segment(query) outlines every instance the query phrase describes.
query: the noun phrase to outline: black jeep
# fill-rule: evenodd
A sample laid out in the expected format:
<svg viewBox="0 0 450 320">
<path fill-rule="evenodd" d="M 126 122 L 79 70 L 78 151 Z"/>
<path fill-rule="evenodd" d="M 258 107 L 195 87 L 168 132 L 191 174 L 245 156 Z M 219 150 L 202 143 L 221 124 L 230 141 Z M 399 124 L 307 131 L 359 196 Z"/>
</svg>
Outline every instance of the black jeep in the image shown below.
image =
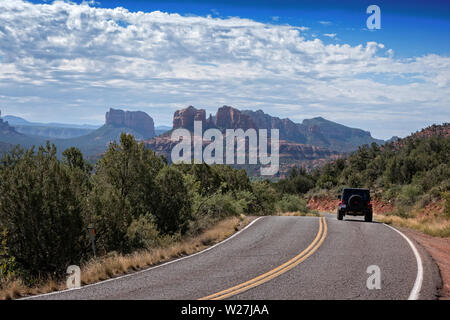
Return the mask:
<svg viewBox="0 0 450 320">
<path fill-rule="evenodd" d="M 369 189 L 345 188 L 342 194 L 337 197 L 341 200 L 338 207 L 337 216 L 338 220 L 342 220 L 345 215 L 359 216 L 364 215 L 366 222 L 372 222 L 373 217 L 373 213 Z"/>
</svg>

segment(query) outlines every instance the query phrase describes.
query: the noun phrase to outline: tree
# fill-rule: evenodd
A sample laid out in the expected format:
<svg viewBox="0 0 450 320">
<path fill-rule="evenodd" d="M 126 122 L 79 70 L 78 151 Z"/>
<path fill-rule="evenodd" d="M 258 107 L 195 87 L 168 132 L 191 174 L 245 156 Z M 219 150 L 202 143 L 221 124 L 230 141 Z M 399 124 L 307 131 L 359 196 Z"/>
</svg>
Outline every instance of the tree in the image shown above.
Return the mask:
<svg viewBox="0 0 450 320">
<path fill-rule="evenodd" d="M 257 181 L 252 183 L 252 190 L 254 197 L 253 201 L 249 205 L 249 212 L 257 214 L 271 214 L 276 211 L 275 205 L 278 198 L 279 198 L 277 193 L 273 187 L 271 186 L 269 182 L 265 181 Z"/>
<path fill-rule="evenodd" d="M 48 143 L 45 147 L 39 147 L 37 153 L 32 149 L 25 151 L 16 148 L 13 155 L 8 155 L 1 161 L 0 178 L 0 220 L 2 224 L 8 231 L 8 240 L 9 252 L 23 268 L 31 274 L 36 275 L 63 271 L 70 264 L 78 263 L 84 254 L 84 241 L 85 237 L 82 218 L 83 204 L 77 193 L 85 186 L 80 185 L 80 180 L 74 178 L 72 168 L 60 162 L 56 155 L 56 148 Z"/>
<path fill-rule="evenodd" d="M 159 190 L 154 180 L 164 164 L 163 160 L 152 151 L 145 148 L 144 144 L 136 142 L 132 135 L 122 134 L 119 145 L 115 142 L 111 143 L 104 156 L 98 161 L 92 181 L 92 191 L 89 196 L 88 209 L 88 223 L 96 227 L 97 231 L 99 249 L 107 252 L 113 250 L 121 252 L 128 252 L 135 249 L 126 236 L 129 228 L 133 221 L 139 220 L 141 216 L 150 216 L 158 210 L 158 194 Z"/>
<path fill-rule="evenodd" d="M 157 196 L 158 202 L 158 207 L 155 212 L 157 226 L 160 231 L 167 234 L 173 234 L 179 231 L 184 234 L 187 230 L 188 222 L 191 217 L 192 209 L 192 204 L 191 199 L 187 197 L 188 193 L 183 175 L 179 170 L 174 167 L 169 166 L 165 166 L 158 174 L 155 181 L 158 187 L 158 192 Z"/>
<path fill-rule="evenodd" d="M 63 162 L 68 166 L 71 168 L 77 168 L 83 171 L 89 172 L 89 174 L 92 170 L 92 166 L 86 162 L 85 161 L 83 157 L 83 155 L 79 149 L 74 147 L 70 147 L 72 148 L 67 149 L 62 153 L 63 157 Z"/>
<path fill-rule="evenodd" d="M 277 184 L 278 189 L 283 193 L 296 194 L 303 194 L 307 192 L 315 186 L 315 181 L 313 177 L 309 174 L 306 171 L 303 167 L 293 167 L 289 172 L 287 178 L 280 180 Z"/>
</svg>

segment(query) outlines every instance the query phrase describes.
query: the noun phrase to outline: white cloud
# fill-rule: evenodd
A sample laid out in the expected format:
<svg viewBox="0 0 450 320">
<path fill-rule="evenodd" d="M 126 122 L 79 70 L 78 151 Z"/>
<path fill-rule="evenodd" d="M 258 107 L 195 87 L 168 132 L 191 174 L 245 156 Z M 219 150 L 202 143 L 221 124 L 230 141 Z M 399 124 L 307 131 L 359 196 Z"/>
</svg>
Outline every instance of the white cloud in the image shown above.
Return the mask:
<svg viewBox="0 0 450 320">
<path fill-rule="evenodd" d="M 325 33 L 324 36 L 332 38 L 335 38 L 337 34 L 335 33 Z"/>
<path fill-rule="evenodd" d="M 241 108 L 261 108 L 271 114 L 299 119 L 319 115 L 348 124 L 375 130 L 375 136 L 386 137 L 395 133 L 395 124 L 399 117 L 410 119 L 411 123 L 449 120 L 450 58 L 432 54 L 408 59 L 395 59 L 393 51 L 382 44 L 373 42 L 352 46 L 345 44 L 324 44 L 320 39 L 306 40 L 303 33 L 309 28 L 266 24 L 236 17 L 224 19 L 210 17 L 184 16 L 159 12 L 130 12 L 123 8 L 105 9 L 59 1 L 51 4 L 37 5 L 18 0 L 0 1 L 0 92 L 11 113 L 30 113 L 42 118 L 57 117 L 59 122 L 68 116 L 67 110 L 62 107 L 72 105 L 79 118 L 99 118 L 109 106 L 126 106 L 131 109 L 142 109 L 150 113 L 157 123 L 169 123 L 172 115 L 167 113 L 190 104 L 206 108 L 211 111 L 224 103 Z M 386 80 L 394 77 L 412 80 L 407 83 L 393 83 Z M 376 116 L 382 116 L 386 126 L 379 129 Z M 429 112 L 432 108 L 442 111 L 441 115 Z M 323 35 L 332 38 L 337 34 L 329 33 Z M 24 99 L 16 100 L 21 94 Z"/>
</svg>

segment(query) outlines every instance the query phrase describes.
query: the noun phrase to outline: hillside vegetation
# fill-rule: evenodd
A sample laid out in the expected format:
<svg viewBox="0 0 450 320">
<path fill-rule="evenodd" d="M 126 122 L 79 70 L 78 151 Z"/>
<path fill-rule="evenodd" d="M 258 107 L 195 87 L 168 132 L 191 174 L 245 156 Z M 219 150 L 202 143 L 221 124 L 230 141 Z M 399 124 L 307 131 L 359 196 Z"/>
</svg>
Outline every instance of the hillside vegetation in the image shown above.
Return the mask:
<svg viewBox="0 0 450 320">
<path fill-rule="evenodd" d="M 120 143 L 112 142 L 93 168 L 76 147 L 65 150 L 59 159 L 56 147 L 49 144 L 27 150 L 17 147 L 0 159 L 0 287 L 8 286 L 11 282 L 18 281 L 30 287 L 39 285 L 47 279 L 57 280 L 65 277 L 65 270 L 70 265 L 88 265 L 93 257 L 87 227 L 95 227 L 97 255 L 106 259 L 112 255 L 129 255 L 144 250 L 151 251 L 183 240 L 188 241 L 224 219 L 231 217 L 239 217 L 243 214 L 252 215 L 271 214 L 277 211 L 306 211 L 306 202 L 297 196 L 279 197 L 269 182 L 251 182 L 244 170 L 237 170 L 227 166 L 190 165 L 186 164 L 178 165 L 168 164 L 166 160 L 136 141 L 132 135 L 121 134 Z"/>
<path fill-rule="evenodd" d="M 443 219 L 437 235 L 449 236 L 450 232 L 448 221 L 450 217 L 450 136 L 449 123 L 439 126 L 432 126 L 406 138 L 385 145 L 381 147 L 376 144 L 360 146 L 357 151 L 346 157 L 325 165 L 320 168 L 309 173 L 302 169 L 293 168 L 287 178 L 278 182 L 277 187 L 281 192 L 293 194 L 302 194 L 308 197 L 327 197 L 334 200 L 344 187 L 363 187 L 371 189 L 374 199 L 391 204 L 394 209 L 387 214 L 408 219 L 415 219 L 430 205 L 437 204 L 438 210 L 433 210 L 429 219 L 436 220 L 432 218 Z"/>
</svg>

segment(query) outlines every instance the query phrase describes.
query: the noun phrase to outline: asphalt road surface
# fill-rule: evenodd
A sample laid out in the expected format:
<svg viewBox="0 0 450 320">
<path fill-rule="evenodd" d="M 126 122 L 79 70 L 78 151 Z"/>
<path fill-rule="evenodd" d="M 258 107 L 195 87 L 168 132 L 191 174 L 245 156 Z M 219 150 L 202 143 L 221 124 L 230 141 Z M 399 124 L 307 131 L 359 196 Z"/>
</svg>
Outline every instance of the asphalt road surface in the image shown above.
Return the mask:
<svg viewBox="0 0 450 320">
<path fill-rule="evenodd" d="M 260 218 L 231 238 L 201 253 L 129 275 L 76 289 L 57 293 L 32 297 L 34 299 L 183 299 L 191 300 L 202 299 L 288 300 L 311 299 L 435 299 L 440 281 L 439 271 L 429 255 L 415 241 L 410 243 L 404 236 L 392 228 L 377 222 L 367 223 L 358 217 L 338 221 L 334 215 L 327 215 L 323 218 L 315 217 L 294 217 L 270 216 Z M 370 276 L 369 283 L 376 286 L 376 268 L 380 275 L 380 289 L 366 287 Z M 370 265 L 375 267 L 367 272 Z"/>
</svg>

